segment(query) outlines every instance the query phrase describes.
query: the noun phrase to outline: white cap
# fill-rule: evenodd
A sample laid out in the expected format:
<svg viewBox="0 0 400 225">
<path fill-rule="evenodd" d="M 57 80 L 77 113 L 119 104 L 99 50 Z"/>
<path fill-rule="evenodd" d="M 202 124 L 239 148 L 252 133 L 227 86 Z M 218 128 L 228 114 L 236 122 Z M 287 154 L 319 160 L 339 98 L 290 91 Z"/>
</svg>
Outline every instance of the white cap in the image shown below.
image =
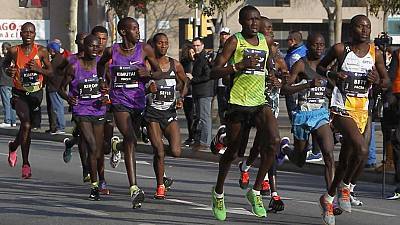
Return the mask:
<svg viewBox="0 0 400 225">
<path fill-rule="evenodd" d="M 220 30 L 220 34 L 223 33 L 231 34 L 230 33 L 230 29 L 228 27 L 224 27 Z"/>
</svg>

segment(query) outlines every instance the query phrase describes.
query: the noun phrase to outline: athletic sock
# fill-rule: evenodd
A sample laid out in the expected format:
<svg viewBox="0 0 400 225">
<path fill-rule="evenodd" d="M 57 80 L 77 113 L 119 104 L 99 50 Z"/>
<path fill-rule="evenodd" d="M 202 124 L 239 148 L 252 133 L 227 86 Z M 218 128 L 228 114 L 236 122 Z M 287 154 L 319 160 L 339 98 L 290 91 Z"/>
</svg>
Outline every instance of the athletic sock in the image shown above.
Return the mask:
<svg viewBox="0 0 400 225">
<path fill-rule="evenodd" d="M 247 160 L 244 160 L 242 163 L 241 167 L 241 171 L 249 172 L 247 171 L 249 170 L 251 166 L 247 166 L 247 164 L 246 166 Z"/>
<path fill-rule="evenodd" d="M 354 189 L 356 185 L 351 183 L 350 184 L 350 192 L 354 192 Z"/>
<path fill-rule="evenodd" d="M 224 197 L 224 193 L 219 194 L 215 192 L 215 189 L 214 191 L 216 198 L 223 198 Z"/>
<path fill-rule="evenodd" d="M 327 192 L 324 196 L 325 200 L 326 200 L 330 203 L 332 203 L 334 199 L 334 197 L 330 196 Z"/>
<path fill-rule="evenodd" d="M 92 183 L 91 182 L 92 188 L 97 187 L 98 187 L 98 183 L 99 184 L 97 181 Z"/>
<path fill-rule="evenodd" d="M 275 190 L 275 192 L 272 192 L 271 195 L 273 197 L 278 196 L 278 194 Z"/>
<path fill-rule="evenodd" d="M 268 172 L 267 172 L 264 178 L 265 181 L 269 182 Z"/>
<path fill-rule="evenodd" d="M 259 191 L 252 189 L 252 192 L 256 195 L 260 195 L 260 191 Z"/>
<path fill-rule="evenodd" d="M 341 180 L 340 187 L 343 187 L 350 188 L 350 184 L 346 184 L 342 181 Z"/>
</svg>

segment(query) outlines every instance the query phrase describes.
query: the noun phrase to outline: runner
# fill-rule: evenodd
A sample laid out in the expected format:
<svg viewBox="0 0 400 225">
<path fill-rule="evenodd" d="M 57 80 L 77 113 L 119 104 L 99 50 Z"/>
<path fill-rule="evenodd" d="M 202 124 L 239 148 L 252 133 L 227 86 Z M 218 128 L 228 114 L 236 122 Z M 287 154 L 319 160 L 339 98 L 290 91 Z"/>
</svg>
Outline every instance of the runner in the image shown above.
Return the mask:
<svg viewBox="0 0 400 225">
<path fill-rule="evenodd" d="M 79 128 L 81 134 L 80 139 L 88 152 L 89 162 L 89 168 L 91 184 L 91 191 L 89 197 L 90 200 L 100 200 L 99 191 L 99 183 L 97 179 L 97 173 L 102 174 L 98 170 L 104 162 L 103 144 L 104 128 L 104 116 L 106 108 L 103 102 L 104 96 L 101 95 L 100 84 L 101 79 L 97 76 L 96 68 L 98 59 L 97 54 L 99 45 L 99 41 L 97 37 L 93 35 L 89 35 L 84 40 L 84 53 L 83 57 L 79 58 L 74 62 L 69 64 L 66 70 L 66 76 L 64 84 L 61 94 L 68 102 L 72 107 L 72 115 Z M 66 90 L 69 83 L 69 94 L 67 95 Z"/>
<path fill-rule="evenodd" d="M 327 224 L 335 224 L 332 203 L 337 190 L 339 207 L 344 211 L 351 212 L 349 182 L 359 166 L 363 164 L 368 154 L 368 149 L 366 141 L 363 135 L 368 119 L 368 93 L 372 84 L 377 84 L 384 88 L 388 87 L 390 81 L 388 77 L 382 55 L 379 51 L 375 51 L 375 46 L 370 42 L 371 24 L 367 16 L 363 15 L 357 15 L 352 18 L 350 24 L 350 28 L 352 40 L 348 43 L 340 43 L 333 46 L 321 61 L 317 68 L 318 74 L 325 75 L 336 83 L 333 90 L 331 102 L 332 122 L 333 126 L 343 135 L 343 142 L 339 159 L 339 163 L 335 173 L 334 179 L 327 193 L 321 196 L 320 201 L 323 221 Z M 339 61 L 338 72 L 329 71 L 327 67 L 335 60 Z"/>
<path fill-rule="evenodd" d="M 176 109 L 181 109 L 183 106 L 184 87 L 187 79 L 182 66 L 178 61 L 170 57 L 166 56 L 169 46 L 168 38 L 166 34 L 162 33 L 157 33 L 153 38 L 153 44 L 155 51 L 156 58 L 163 72 L 162 79 L 155 81 L 151 81 L 150 85 L 153 92 L 148 95 L 148 103 L 145 110 L 144 119 L 146 123 L 150 141 L 155 154 L 153 164 L 157 182 L 156 194 L 153 196 L 157 199 L 164 199 L 166 195 L 166 188 L 164 184 L 164 161 L 165 153 L 164 144 L 162 138 L 163 134 L 168 140 L 170 154 L 174 157 L 179 157 L 181 153 L 181 149 L 180 130 L 177 119 L 177 114 Z"/>
<path fill-rule="evenodd" d="M 266 17 L 261 16 L 261 21 L 260 32 L 264 34 L 271 49 L 271 56 L 273 59 L 273 67 L 269 70 L 274 70 L 276 76 L 281 78 L 277 81 L 275 76 L 270 76 L 266 72 L 266 84 L 265 89 L 266 103 L 271 109 L 276 119 L 279 113 L 279 96 L 281 83 L 282 79 L 281 75 L 287 73 L 287 67 L 283 57 L 279 55 L 277 47 L 273 40 L 272 22 Z M 266 175 L 262 183 L 261 195 L 267 195 L 271 194 L 271 199 L 269 205 L 269 210 L 275 212 L 284 210 L 284 204 L 277 192 L 276 177 L 276 161 Z M 241 175 L 239 181 L 240 186 L 243 190 L 247 188 L 250 180 L 249 170 L 258 156 L 261 147 L 260 144 L 260 136 L 256 136 L 248 157 L 239 163 L 239 168 Z M 243 156 L 246 147 L 244 145 L 243 152 Z"/>
<path fill-rule="evenodd" d="M 52 67 L 49 61 L 49 54 L 46 47 L 35 44 L 36 27 L 31 22 L 27 22 L 22 25 L 20 34 L 22 40 L 22 44 L 12 47 L 4 59 L 3 66 L 7 72 L 13 79 L 14 86 L 12 90 L 12 97 L 10 101 L 18 116 L 21 123 L 18 133 L 15 140 L 9 142 L 9 149 L 8 162 L 11 167 L 15 167 L 17 160 L 17 149 L 21 144 L 22 156 L 23 160 L 22 167 L 22 178 L 29 179 L 32 174 L 29 159 L 29 154 L 31 138 L 32 119 L 36 116 L 41 113 L 39 109 L 43 96 L 43 80 L 44 76 L 51 76 L 52 72 Z"/>
<path fill-rule="evenodd" d="M 145 85 L 151 78 L 156 80 L 161 78 L 162 72 L 156 61 L 153 50 L 150 46 L 139 41 L 139 26 L 137 21 L 130 17 L 125 17 L 118 22 L 117 28 L 123 42 L 115 44 L 111 47 L 106 48 L 98 64 L 98 75 L 103 75 L 105 71 L 105 66 L 108 61 L 112 59 L 110 66 L 111 72 L 110 98 L 112 102 L 112 108 L 114 115 L 116 124 L 120 132 L 123 136 L 123 144 L 125 164 L 127 172 L 130 187 L 129 192 L 131 197 L 133 208 L 140 207 L 144 199 L 144 192 L 137 186 L 136 171 L 135 148 L 137 141 L 135 133 L 139 129 L 140 121 L 140 115 L 145 106 Z M 146 61 L 150 64 L 153 71 L 149 71 L 146 67 Z"/>
<path fill-rule="evenodd" d="M 219 172 L 216 186 L 212 190 L 212 210 L 216 219 L 221 220 L 226 220 L 226 210 L 224 200 L 223 186 L 232 161 L 236 158 L 239 149 L 241 145 L 241 129 L 250 119 L 254 119 L 257 129 L 258 134 L 262 137 L 261 161 L 259 170 L 253 188 L 247 192 L 246 196 L 252 207 L 253 213 L 259 217 L 266 217 L 267 213 L 264 207 L 260 193 L 263 179 L 273 163 L 275 152 L 279 145 L 279 133 L 277 127 L 277 122 L 270 107 L 265 106 L 265 71 L 267 59 L 270 66 L 271 60 L 269 56 L 269 49 L 264 35 L 258 32 L 260 24 L 260 12 L 253 6 L 248 5 L 242 8 L 239 13 L 239 22 L 242 27 L 242 31 L 229 38 L 226 43 L 221 54 L 217 57 L 216 62 L 212 71 L 212 75 L 215 79 L 233 74 L 230 92 L 229 105 L 227 116 L 227 149 L 220 159 L 219 168 Z M 231 64 L 225 67 L 225 64 L 230 60 Z"/>
</svg>

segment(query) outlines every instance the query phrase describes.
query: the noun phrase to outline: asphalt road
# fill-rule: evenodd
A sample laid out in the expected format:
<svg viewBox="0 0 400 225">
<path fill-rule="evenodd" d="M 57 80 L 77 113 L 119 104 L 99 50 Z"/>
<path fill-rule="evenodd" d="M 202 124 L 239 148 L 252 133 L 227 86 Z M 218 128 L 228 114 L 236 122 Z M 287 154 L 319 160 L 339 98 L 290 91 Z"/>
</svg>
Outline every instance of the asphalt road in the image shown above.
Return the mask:
<svg viewBox="0 0 400 225">
<path fill-rule="evenodd" d="M 143 188 L 146 194 L 146 200 L 141 209 L 132 209 L 128 196 L 128 183 L 123 163 L 113 170 L 106 162 L 106 177 L 111 192 L 111 196 L 102 196 L 101 201 L 95 202 L 87 200 L 89 193 L 89 186 L 82 183 L 82 170 L 80 166 L 79 156 L 75 148 L 72 161 L 66 165 L 62 160 L 63 144 L 45 141 L 32 141 L 30 162 L 32 167 L 32 179 L 26 180 L 21 180 L 21 159 L 20 148 L 18 152 L 18 162 L 16 168 L 9 168 L 7 161 L 8 148 L 6 143 L 11 138 L 4 136 L 0 136 L 0 225 L 37 225 L 96 224 L 101 225 L 138 224 L 260 224 L 264 223 L 280 225 L 287 224 L 322 224 L 319 207 L 317 203 L 318 197 L 324 192 L 324 182 L 323 177 L 298 173 L 286 172 L 279 172 L 279 194 L 283 197 L 286 204 L 286 210 L 278 214 L 270 213 L 267 218 L 259 219 L 250 212 L 250 208 L 244 196 L 245 192 L 239 188 L 238 181 L 239 173 L 236 164 L 232 168 L 225 185 L 226 203 L 229 210 L 226 223 L 214 220 L 210 210 L 210 189 L 215 182 L 218 169 L 218 164 L 211 162 L 200 161 L 189 159 L 179 159 L 167 158 L 166 162 L 168 175 L 174 178 L 175 182 L 166 200 L 156 200 L 152 198 L 156 186 L 152 164 L 152 156 L 147 154 L 138 154 L 138 185 Z M 353 208 L 352 214 L 344 214 L 336 218 L 336 224 L 371 225 L 398 224 L 400 219 L 400 201 L 388 201 L 380 199 L 380 184 L 362 182 L 357 187 L 358 192 L 365 205 L 361 207 Z M 270 198 L 265 198 L 263 203 L 268 204 Z M 251 178 L 255 178 L 255 171 L 252 171 Z"/>
</svg>

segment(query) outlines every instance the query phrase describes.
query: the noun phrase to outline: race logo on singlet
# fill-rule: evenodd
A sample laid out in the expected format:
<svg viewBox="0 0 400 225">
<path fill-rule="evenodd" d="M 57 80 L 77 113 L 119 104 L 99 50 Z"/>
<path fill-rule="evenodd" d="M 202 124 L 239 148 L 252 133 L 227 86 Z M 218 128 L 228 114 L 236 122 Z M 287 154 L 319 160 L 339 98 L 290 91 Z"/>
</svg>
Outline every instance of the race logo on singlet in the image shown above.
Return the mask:
<svg viewBox="0 0 400 225">
<path fill-rule="evenodd" d="M 139 87 L 138 83 L 137 68 L 136 66 L 112 66 L 111 71 L 113 75 L 114 78 L 113 83 L 113 87 L 116 88 L 137 88 Z"/>
<path fill-rule="evenodd" d="M 96 77 L 85 79 L 79 82 L 78 87 L 79 93 L 79 97 L 82 99 L 95 99 L 100 97 L 101 95 L 99 88 L 99 81 L 97 77 L 96 75 Z"/>
<path fill-rule="evenodd" d="M 344 82 L 344 89 L 345 93 L 349 96 L 356 97 L 360 95 L 366 95 L 368 92 L 368 86 L 367 73 L 366 73 L 346 72 L 347 76 L 346 80 Z"/>
<path fill-rule="evenodd" d="M 254 55 L 257 58 L 258 62 L 255 67 L 254 69 L 246 69 L 242 72 L 245 74 L 260 75 L 265 75 L 264 71 L 266 60 L 266 52 L 262 50 L 250 49 L 244 49 L 243 56 L 244 60 L 246 58 L 248 58 Z"/>
<path fill-rule="evenodd" d="M 39 74 L 35 72 L 29 70 L 25 68 L 21 69 L 20 70 L 20 79 L 23 86 L 24 87 L 31 87 L 40 85 L 39 76 Z"/>
</svg>

